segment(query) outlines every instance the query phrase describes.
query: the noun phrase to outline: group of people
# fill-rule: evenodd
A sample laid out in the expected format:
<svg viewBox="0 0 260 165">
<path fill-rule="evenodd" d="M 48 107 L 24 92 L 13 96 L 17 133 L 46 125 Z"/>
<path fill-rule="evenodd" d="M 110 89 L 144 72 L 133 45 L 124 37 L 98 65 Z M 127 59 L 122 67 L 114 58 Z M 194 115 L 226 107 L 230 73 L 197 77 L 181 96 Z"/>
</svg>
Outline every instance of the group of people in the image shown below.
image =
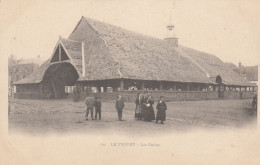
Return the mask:
<svg viewBox="0 0 260 165">
<path fill-rule="evenodd" d="M 155 116 L 155 112 L 153 107 L 154 101 L 151 95 L 148 95 L 145 91 L 144 94 L 137 94 L 137 97 L 135 102 L 136 106 L 135 111 L 135 118 L 139 120 L 150 121 L 156 120 L 157 124 L 159 120 L 160 121 L 162 125 L 163 123 L 166 119 L 166 113 L 167 107 L 163 96 L 161 96 L 159 101 L 158 102 L 156 107 L 157 111 L 156 118 Z M 88 116 L 90 112 L 91 113 L 91 117 L 92 121 L 97 119 L 97 115 L 99 115 L 99 120 L 101 120 L 101 102 L 100 97 L 87 97 L 85 101 L 86 107 L 87 105 L 86 116 L 86 120 L 88 120 Z M 117 111 L 118 115 L 118 120 L 122 122 L 122 115 L 125 104 L 123 99 L 121 95 L 119 94 L 115 103 L 115 107 Z M 94 108 L 95 110 L 95 119 L 94 116 Z"/>
<path fill-rule="evenodd" d="M 145 93 L 143 94 L 138 93 L 137 96 L 135 103 L 136 105 L 135 114 L 135 118 L 139 119 L 137 120 L 142 120 L 150 122 L 154 120 L 156 120 L 156 123 L 158 123 L 158 121 L 161 121 L 161 125 L 166 119 L 166 114 L 167 106 L 164 100 L 164 98 L 162 95 L 156 106 L 157 111 L 156 118 L 155 116 L 155 112 L 153 107 L 154 101 L 151 95 L 148 95 L 147 92 L 143 92 Z"/>
<path fill-rule="evenodd" d="M 100 97 L 87 97 L 85 101 L 85 103 L 87 107 L 86 113 L 85 117 L 86 115 L 86 120 L 88 120 L 89 111 L 91 114 L 91 119 L 94 120 L 94 108 L 95 110 L 95 119 L 97 119 L 97 115 L 99 115 L 99 120 L 101 120 L 101 106 L 102 106 L 101 102 Z"/>
<path fill-rule="evenodd" d="M 85 116 L 87 121 L 88 119 L 89 113 L 91 114 L 91 118 L 92 120 L 96 120 L 98 115 L 100 121 L 101 119 L 101 108 L 102 104 L 100 98 L 101 97 L 88 97 L 85 99 L 85 103 L 87 107 Z M 122 115 L 123 109 L 125 105 L 121 95 L 118 95 L 116 102 L 115 108 L 117 109 L 118 114 L 118 118 L 121 122 L 122 120 Z M 95 119 L 94 116 L 94 111 L 95 113 Z"/>
</svg>

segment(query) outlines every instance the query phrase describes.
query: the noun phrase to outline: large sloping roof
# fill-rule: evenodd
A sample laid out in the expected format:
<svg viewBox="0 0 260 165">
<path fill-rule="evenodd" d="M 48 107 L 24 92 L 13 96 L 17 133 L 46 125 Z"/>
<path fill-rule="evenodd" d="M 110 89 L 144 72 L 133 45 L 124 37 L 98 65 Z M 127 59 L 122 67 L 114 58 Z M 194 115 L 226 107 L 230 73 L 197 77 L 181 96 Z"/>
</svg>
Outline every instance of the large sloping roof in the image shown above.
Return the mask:
<svg viewBox="0 0 260 165">
<path fill-rule="evenodd" d="M 89 47 L 86 53 L 87 60 L 86 65 L 86 73 L 91 67 L 89 62 L 94 65 L 93 68 L 93 72 L 87 73 L 85 77 L 81 77 L 80 80 L 104 79 L 107 78 L 125 78 L 130 79 L 153 80 L 162 80 L 169 81 L 188 82 L 213 83 L 208 78 L 205 72 L 201 69 L 189 59 L 179 54 L 175 48 L 165 41 L 151 37 L 128 31 L 121 28 L 89 19 L 83 17 L 80 22 L 70 36 L 69 39 L 81 41 L 85 41 Z M 94 45 L 90 44 L 94 43 Z"/>
<path fill-rule="evenodd" d="M 205 69 L 210 76 L 211 77 L 216 78 L 216 76 L 220 75 L 224 84 L 229 85 L 250 85 L 250 82 L 249 82 L 242 76 L 232 70 L 223 62 L 218 58 L 216 56 L 212 55 L 199 51 L 189 48 L 180 46 L 181 49 L 194 60 Z"/>
<path fill-rule="evenodd" d="M 215 83 L 215 78 L 218 74 L 221 76 L 224 83 L 230 85 L 249 85 L 249 82 L 247 81 L 241 76 L 230 69 L 219 59 L 215 56 L 188 48 L 181 46 L 175 47 L 168 42 L 163 40 L 140 34 L 133 32 L 108 24 L 87 18 L 83 17 L 81 19 L 69 37 L 69 39 L 61 39 L 61 42 L 71 59 L 71 63 L 75 66 L 79 74 L 79 81 L 123 78 L 127 79 L 168 81 L 183 82 L 210 83 Z M 85 43 L 84 52 L 85 64 L 85 68 L 82 68 L 82 44 L 83 40 Z M 46 70 L 50 62 L 46 62 L 40 69 Z M 82 75 L 82 69 L 85 69 L 85 76 Z M 44 74 L 40 70 L 37 74 Z M 34 82 L 40 82 L 39 78 Z M 44 76 L 38 76 L 42 79 Z"/>
</svg>

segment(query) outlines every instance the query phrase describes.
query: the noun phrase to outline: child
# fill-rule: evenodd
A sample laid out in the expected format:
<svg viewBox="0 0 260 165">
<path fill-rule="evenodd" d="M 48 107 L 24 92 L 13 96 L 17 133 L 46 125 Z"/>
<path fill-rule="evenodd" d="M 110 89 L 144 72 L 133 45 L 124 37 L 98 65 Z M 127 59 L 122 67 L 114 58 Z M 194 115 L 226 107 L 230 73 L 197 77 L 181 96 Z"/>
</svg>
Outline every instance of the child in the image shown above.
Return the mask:
<svg viewBox="0 0 260 165">
<path fill-rule="evenodd" d="M 157 112 L 156 119 L 156 123 L 158 123 L 158 120 L 161 120 L 161 124 L 163 124 L 163 121 L 167 120 L 166 119 L 166 113 L 167 107 L 165 101 L 164 103 L 164 98 L 165 97 L 161 96 L 156 108 L 158 110 Z"/>
<path fill-rule="evenodd" d="M 101 109 L 102 103 L 101 105 L 100 97 L 96 97 L 95 108 L 95 119 L 97 119 L 97 114 L 99 114 L 99 120 L 101 120 Z"/>
<path fill-rule="evenodd" d="M 122 120 L 122 112 L 125 105 L 123 99 L 122 101 L 122 97 L 119 93 L 117 100 L 116 101 L 116 105 L 115 106 L 117 110 L 118 114 L 118 118 L 121 122 Z"/>
</svg>

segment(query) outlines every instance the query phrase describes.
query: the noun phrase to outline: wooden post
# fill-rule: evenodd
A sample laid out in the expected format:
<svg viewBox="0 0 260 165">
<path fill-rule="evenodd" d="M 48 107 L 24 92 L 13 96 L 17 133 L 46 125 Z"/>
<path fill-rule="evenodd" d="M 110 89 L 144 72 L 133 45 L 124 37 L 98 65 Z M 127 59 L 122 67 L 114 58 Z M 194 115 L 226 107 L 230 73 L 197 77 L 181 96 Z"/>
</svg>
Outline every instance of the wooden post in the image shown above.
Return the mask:
<svg viewBox="0 0 260 165">
<path fill-rule="evenodd" d="M 105 93 L 106 91 L 107 93 L 107 86 L 105 86 L 103 88 Z"/>
<path fill-rule="evenodd" d="M 144 82 L 142 80 L 141 85 L 141 90 L 144 90 Z"/>
<path fill-rule="evenodd" d="M 52 81 L 52 86 L 55 98 L 57 98 L 57 92 L 55 86 L 54 81 Z"/>
<path fill-rule="evenodd" d="M 176 83 L 174 83 L 173 88 L 174 91 L 176 91 L 176 85 L 177 87 Z"/>
<path fill-rule="evenodd" d="M 163 85 L 161 81 L 160 82 L 159 90 L 163 90 Z"/>
<path fill-rule="evenodd" d="M 61 61 L 61 44 L 59 44 L 59 61 Z"/>
<path fill-rule="evenodd" d="M 124 80 L 122 78 L 120 81 L 120 89 L 121 91 L 124 90 Z"/>
<path fill-rule="evenodd" d="M 97 92 L 100 93 L 101 91 L 101 87 L 99 86 L 95 87 L 97 88 Z"/>
<path fill-rule="evenodd" d="M 187 91 L 190 91 L 190 86 L 191 85 L 187 84 Z"/>
<path fill-rule="evenodd" d="M 39 87 L 38 98 L 41 98 L 42 94 L 42 88 L 43 84 L 41 83 L 40 82 Z"/>
<path fill-rule="evenodd" d="M 85 43 L 83 40 L 82 44 L 81 48 L 82 46 L 82 76 L 85 76 L 85 69 L 86 71 L 85 66 L 85 58 L 84 51 Z"/>
</svg>

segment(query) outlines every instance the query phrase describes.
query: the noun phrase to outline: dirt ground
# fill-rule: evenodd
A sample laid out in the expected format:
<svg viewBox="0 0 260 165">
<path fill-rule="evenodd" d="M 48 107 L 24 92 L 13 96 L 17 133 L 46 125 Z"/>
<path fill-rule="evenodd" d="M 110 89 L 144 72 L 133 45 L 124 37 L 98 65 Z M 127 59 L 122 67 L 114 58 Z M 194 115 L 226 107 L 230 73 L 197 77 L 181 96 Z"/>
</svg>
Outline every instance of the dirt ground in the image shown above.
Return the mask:
<svg viewBox="0 0 260 165">
<path fill-rule="evenodd" d="M 247 129 L 249 125 L 256 128 L 256 122 L 257 116 L 251 105 L 251 100 L 219 100 L 197 101 L 185 101 L 167 102 L 168 109 L 167 112 L 167 119 L 165 124 L 157 124 L 154 122 L 139 121 L 134 118 L 135 103 L 126 103 L 123 113 L 123 121 L 118 121 L 117 113 L 114 107 L 115 106 L 113 101 L 106 101 L 102 102 L 102 120 L 85 120 L 85 106 L 83 101 L 75 103 L 71 100 L 25 100 L 13 99 L 11 102 L 11 112 L 9 118 L 9 133 L 14 133 L 18 132 L 27 133 L 35 135 L 44 135 L 54 133 L 100 133 L 125 133 L 130 135 L 135 134 L 145 134 L 166 132 L 170 133 L 174 131 L 187 131 L 198 128 L 207 129 Z"/>
</svg>

